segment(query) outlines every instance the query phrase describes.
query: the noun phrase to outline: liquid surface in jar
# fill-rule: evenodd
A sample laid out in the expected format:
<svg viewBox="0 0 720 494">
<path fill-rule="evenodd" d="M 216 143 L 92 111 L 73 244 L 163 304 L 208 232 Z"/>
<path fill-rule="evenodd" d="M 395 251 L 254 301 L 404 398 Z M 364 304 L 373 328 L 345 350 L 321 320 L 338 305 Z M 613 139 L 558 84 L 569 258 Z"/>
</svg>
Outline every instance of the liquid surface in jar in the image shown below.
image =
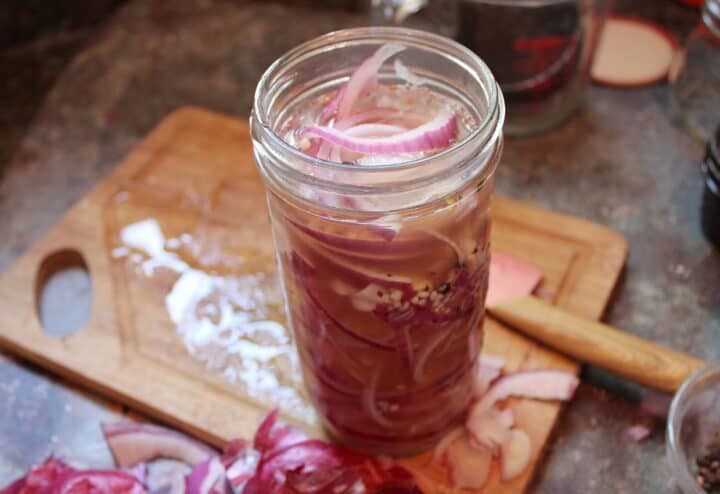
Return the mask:
<svg viewBox="0 0 720 494">
<path fill-rule="evenodd" d="M 477 118 L 461 103 L 433 88 L 430 80 L 415 75 L 400 59 L 404 46 L 390 44 L 384 46 L 357 68 L 346 83 L 338 89 L 301 103 L 277 125 L 276 131 L 286 142 L 308 154 L 327 161 L 373 166 L 406 162 L 433 155 L 464 139 L 478 124 Z M 379 80 L 379 67 L 392 56 L 396 56 L 394 66 L 395 80 L 400 79 L 403 83 L 385 83 Z"/>
</svg>

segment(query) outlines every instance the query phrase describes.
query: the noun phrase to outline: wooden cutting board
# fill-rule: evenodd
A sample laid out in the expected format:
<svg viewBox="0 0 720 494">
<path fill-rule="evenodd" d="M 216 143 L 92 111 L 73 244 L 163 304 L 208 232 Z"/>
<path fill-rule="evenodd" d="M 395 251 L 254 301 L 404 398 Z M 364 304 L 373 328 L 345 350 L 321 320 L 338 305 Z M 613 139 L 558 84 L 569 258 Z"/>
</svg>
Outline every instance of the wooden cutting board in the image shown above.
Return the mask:
<svg viewBox="0 0 720 494">
<path fill-rule="evenodd" d="M 246 122 L 194 108 L 183 108 L 168 116 L 149 136 L 0 279 L 0 343 L 10 351 L 220 447 L 232 437 L 251 437 L 262 415 L 278 405 L 287 419 L 318 435 L 310 407 L 305 402 L 283 328 L 284 323 L 262 184 L 254 165 Z M 626 258 L 627 245 L 622 236 L 599 225 L 499 197 L 494 200 L 492 246 L 537 266 L 545 272 L 540 294 L 572 312 L 597 320 L 602 315 Z M 93 290 L 92 310 L 85 326 L 72 335 L 59 339 L 43 331 L 37 312 L 37 298 L 45 279 L 59 268 L 82 260 L 90 273 Z M 507 359 L 507 369 L 557 368 L 577 372 L 579 365 L 487 319 L 484 352 Z M 533 447 L 532 464 L 522 476 L 507 484 L 500 484 L 495 470 L 484 492 L 522 493 L 528 485 L 561 409 L 559 404 L 516 399 L 512 403 L 519 426 L 530 433 Z M 447 492 L 442 467 L 426 465 L 428 456 L 405 460 L 434 481 L 436 492 Z M 238 329 L 247 327 L 247 321 L 266 320 L 253 324 L 255 338 L 249 342 Z"/>
</svg>

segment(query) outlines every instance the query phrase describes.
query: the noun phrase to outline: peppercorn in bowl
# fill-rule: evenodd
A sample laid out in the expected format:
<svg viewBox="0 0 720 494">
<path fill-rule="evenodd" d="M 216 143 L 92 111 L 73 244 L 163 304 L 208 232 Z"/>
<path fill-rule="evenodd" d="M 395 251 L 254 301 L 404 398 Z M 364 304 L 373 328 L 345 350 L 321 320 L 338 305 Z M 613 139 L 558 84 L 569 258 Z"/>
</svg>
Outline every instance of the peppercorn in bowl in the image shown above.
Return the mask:
<svg viewBox="0 0 720 494">
<path fill-rule="evenodd" d="M 693 494 L 720 493 L 720 365 L 715 363 L 697 372 L 686 381 L 678 391 L 673 399 L 667 423 L 667 456 L 677 488 L 684 494 Z"/>
</svg>

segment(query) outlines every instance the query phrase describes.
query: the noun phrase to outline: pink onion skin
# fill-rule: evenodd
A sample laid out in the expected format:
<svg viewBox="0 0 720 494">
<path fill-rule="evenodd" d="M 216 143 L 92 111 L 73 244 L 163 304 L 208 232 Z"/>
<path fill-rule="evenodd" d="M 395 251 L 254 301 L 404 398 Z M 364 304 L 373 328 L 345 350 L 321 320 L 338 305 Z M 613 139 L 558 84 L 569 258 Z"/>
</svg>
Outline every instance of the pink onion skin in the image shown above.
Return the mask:
<svg viewBox="0 0 720 494">
<path fill-rule="evenodd" d="M 223 451 L 220 458 L 225 468 L 229 468 L 238 458 L 245 454 L 245 453 L 249 447 L 249 442 L 241 438 L 237 438 L 230 441 Z"/>
<path fill-rule="evenodd" d="M 631 427 L 627 429 L 627 433 L 631 440 L 635 442 L 640 442 L 647 438 L 650 434 L 651 430 L 643 425 L 639 424 Z"/>
<path fill-rule="evenodd" d="M 57 486 L 75 470 L 64 463 L 63 461 L 56 458 L 50 457 L 41 464 L 34 467 L 23 477 L 13 482 L 1 490 L 0 493 L 5 494 L 52 494 Z"/>
<path fill-rule="evenodd" d="M 281 450 L 293 445 L 306 441 L 307 437 L 303 432 L 296 428 L 289 425 L 281 425 L 276 422 L 279 416 L 279 411 L 275 409 L 267 415 L 260 425 L 256 433 L 253 444 L 255 449 L 264 455 L 270 454 L 277 450 Z"/>
<path fill-rule="evenodd" d="M 25 486 L 26 482 L 26 477 L 21 477 L 10 484 L 1 490 L 0 489 L 0 494 L 18 494 L 22 492 Z"/>
<path fill-rule="evenodd" d="M 96 493 L 111 494 L 146 494 L 146 489 L 142 483 L 130 473 L 119 470 L 88 470 L 80 471 L 70 467 L 60 460 L 51 457 L 41 464 L 31 469 L 26 476 L 15 481 L 0 491 L 4 494 L 92 494 Z"/>
<path fill-rule="evenodd" d="M 228 481 L 233 488 L 237 488 L 243 485 L 255 475 L 256 470 L 259 459 L 259 455 L 253 449 L 253 453 L 248 452 L 248 455 L 252 460 L 241 458 L 227 468 L 227 477 Z"/>
<path fill-rule="evenodd" d="M 480 397 L 485 394 L 495 380 L 501 375 L 504 364 L 504 360 L 493 357 L 485 356 L 481 355 L 477 360 L 475 372 L 474 395 L 476 397 Z"/>
<path fill-rule="evenodd" d="M 252 448 L 250 443 L 243 439 L 238 438 L 231 441 L 226 447 L 221 456 L 221 461 L 226 470 L 227 480 L 233 488 L 239 487 L 253 477 L 255 473 L 259 459 L 260 454 Z"/>
<path fill-rule="evenodd" d="M 117 465 L 122 468 L 129 468 L 141 462 L 145 462 L 160 458 L 168 458 L 184 462 L 190 465 L 194 465 L 210 457 L 217 456 L 217 452 L 204 444 L 180 433 L 163 427 L 147 424 L 124 423 L 106 424 L 101 425 L 106 441 Z"/>
<path fill-rule="evenodd" d="M 368 154 L 383 154 L 406 153 L 429 151 L 445 148 L 450 145 L 457 135 L 457 119 L 455 115 L 444 113 L 427 123 L 408 131 L 387 137 L 369 138 L 351 136 L 344 132 L 330 127 L 316 125 L 299 129 L 297 133 L 301 136 L 320 138 L 351 151 Z"/>
<path fill-rule="evenodd" d="M 510 438 L 503 445 L 501 451 L 501 481 L 507 482 L 515 478 L 523 472 L 530 462 L 532 452 L 532 448 L 529 436 L 524 431 L 517 429 L 513 429 L 510 433 Z"/>
<path fill-rule="evenodd" d="M 147 463 L 141 462 L 132 467 L 125 470 L 126 472 L 135 477 L 138 481 L 144 485 L 147 485 L 148 470 Z"/>
<path fill-rule="evenodd" d="M 307 439 L 297 442 L 298 437 L 291 426 L 277 424 L 278 411 L 272 411 L 258 428 L 254 443 L 261 448 L 260 452 L 261 456 L 255 475 L 249 479 L 242 489 L 241 494 L 354 494 L 358 492 L 375 493 L 422 494 L 416 487 L 411 474 L 402 468 L 353 451 L 341 446 L 331 445 L 319 440 Z M 315 487 L 321 490 L 301 491 L 303 487 Z M 360 485 L 346 483 L 360 481 Z M 364 490 L 353 490 L 353 485 Z"/>
<path fill-rule="evenodd" d="M 510 439 L 510 430 L 514 423 L 514 415 L 511 410 L 505 410 L 501 411 L 493 408 L 478 413 L 478 409 L 472 409 L 465 426 L 471 440 L 472 445 L 481 447 L 489 450 L 494 454 L 499 451 L 503 444 Z"/>
<path fill-rule="evenodd" d="M 212 457 L 201 462 L 194 466 L 191 472 L 185 478 L 185 494 L 225 494 L 226 481 L 225 468 L 217 457 Z"/>
<path fill-rule="evenodd" d="M 491 408 L 496 402 L 512 397 L 546 400 L 569 400 L 573 395 L 579 383 L 578 377 L 572 373 L 556 370 L 534 370 L 530 371 L 521 371 L 508 374 L 498 380 L 478 402 L 474 405 L 470 413 L 480 413 Z"/>
<path fill-rule="evenodd" d="M 85 470 L 83 471 L 75 471 L 67 476 L 54 491 L 55 494 L 92 494 L 96 493 L 117 494 L 146 494 L 147 490 L 135 477 L 125 472 L 117 470 Z"/>
</svg>

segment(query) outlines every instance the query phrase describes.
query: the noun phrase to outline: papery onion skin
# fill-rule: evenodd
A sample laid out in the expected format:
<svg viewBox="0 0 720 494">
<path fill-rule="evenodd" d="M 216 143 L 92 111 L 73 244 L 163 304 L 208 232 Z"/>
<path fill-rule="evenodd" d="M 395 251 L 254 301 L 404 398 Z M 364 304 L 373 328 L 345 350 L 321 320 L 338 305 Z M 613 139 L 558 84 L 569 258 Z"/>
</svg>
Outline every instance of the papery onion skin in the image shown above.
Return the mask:
<svg viewBox="0 0 720 494">
<path fill-rule="evenodd" d="M 160 458 L 176 459 L 190 465 L 194 465 L 210 457 L 217 456 L 217 452 L 204 444 L 176 431 L 155 425 L 132 423 L 116 423 L 114 424 L 102 424 L 102 431 L 117 465 L 122 468 L 129 468 L 141 462 L 145 462 Z"/>
</svg>

